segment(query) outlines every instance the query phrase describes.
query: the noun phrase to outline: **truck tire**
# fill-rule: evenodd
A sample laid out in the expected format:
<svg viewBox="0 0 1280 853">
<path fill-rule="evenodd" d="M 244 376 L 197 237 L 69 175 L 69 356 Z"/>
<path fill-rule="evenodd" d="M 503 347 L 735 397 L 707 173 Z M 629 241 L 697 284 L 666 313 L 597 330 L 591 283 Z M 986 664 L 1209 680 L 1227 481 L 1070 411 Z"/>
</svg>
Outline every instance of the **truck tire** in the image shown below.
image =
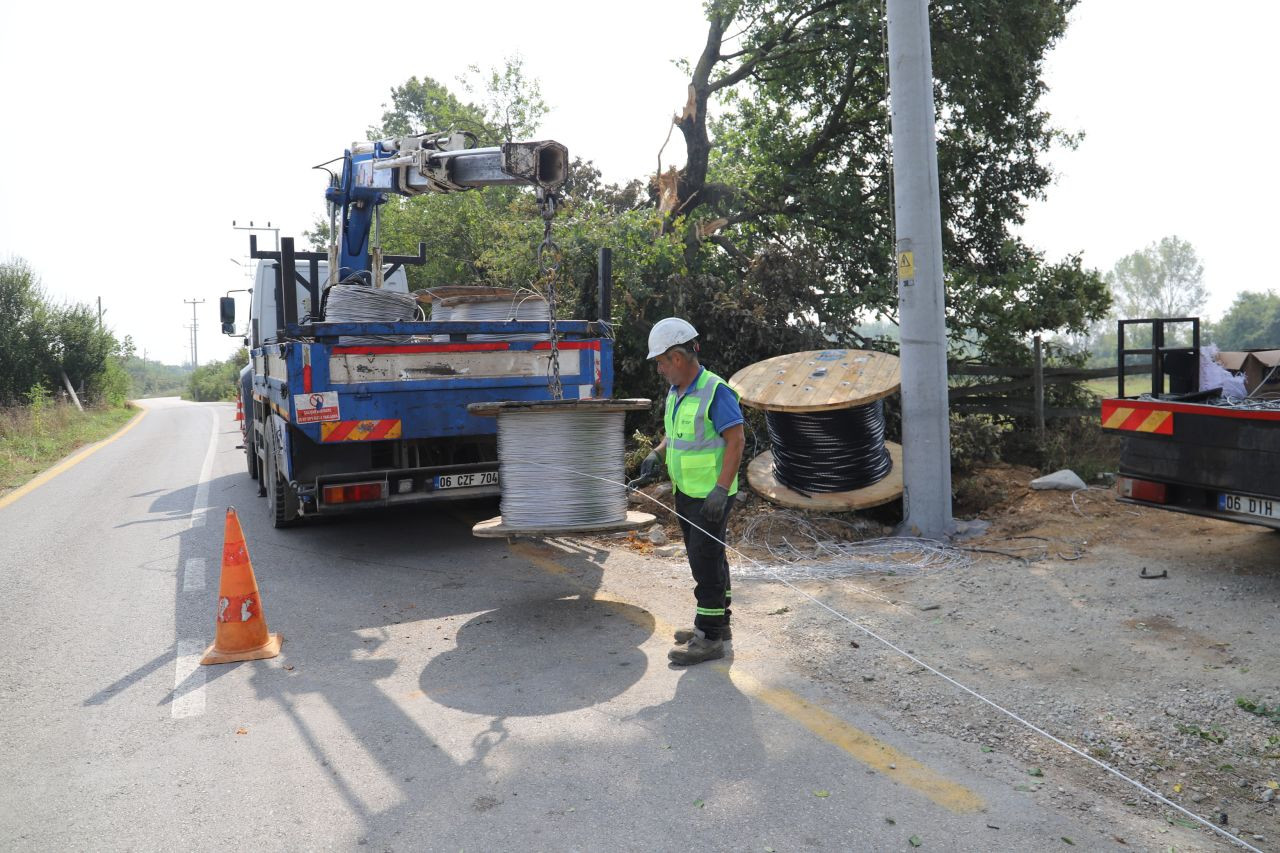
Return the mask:
<svg viewBox="0 0 1280 853">
<path fill-rule="evenodd" d="M 298 503 L 296 494 L 278 470 L 278 455 L 279 451 L 273 428 L 269 426 L 266 432 L 268 445 L 266 457 L 266 465 L 261 485 L 265 486 L 267 500 L 269 519 L 273 528 L 284 528 L 294 525 L 298 518 Z"/>
<path fill-rule="evenodd" d="M 254 429 L 252 422 L 246 422 L 244 445 L 246 457 L 247 471 L 251 479 L 255 480 L 259 480 L 259 470 L 258 459 L 255 446 Z"/>
</svg>

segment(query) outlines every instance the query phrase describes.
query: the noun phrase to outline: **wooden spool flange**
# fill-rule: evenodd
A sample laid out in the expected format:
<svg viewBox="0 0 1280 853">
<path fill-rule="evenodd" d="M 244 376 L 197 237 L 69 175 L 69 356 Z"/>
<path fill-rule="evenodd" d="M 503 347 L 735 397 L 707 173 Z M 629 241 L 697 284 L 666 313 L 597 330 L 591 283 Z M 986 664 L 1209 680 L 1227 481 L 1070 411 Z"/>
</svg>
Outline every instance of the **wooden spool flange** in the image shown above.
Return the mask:
<svg viewBox="0 0 1280 853">
<path fill-rule="evenodd" d="M 625 520 L 603 525 L 571 526 L 552 526 L 533 528 L 512 528 L 504 525 L 501 516 L 480 522 L 473 527 L 472 532 L 474 536 L 484 538 L 498 538 L 512 536 L 545 537 L 567 536 L 582 533 L 596 533 L 635 530 L 652 524 L 657 520 L 654 515 L 628 509 Z"/>
<path fill-rule="evenodd" d="M 789 412 L 815 412 L 863 405 L 893 394 L 900 388 L 900 359 L 890 354 L 873 351 L 837 349 L 794 353 L 768 359 L 739 370 L 729 380 L 730 386 L 739 393 L 742 403 L 761 410 Z"/>
<path fill-rule="evenodd" d="M 775 357 L 743 368 L 730 378 L 729 384 L 740 396 L 741 403 L 760 410 L 798 413 L 827 411 L 869 404 L 895 393 L 900 388 L 900 363 L 896 356 L 875 351 L 835 349 L 794 353 Z M 870 508 L 896 500 L 903 494 L 902 447 L 896 443 L 885 442 L 892 461 L 892 469 L 882 480 L 861 489 L 840 492 L 801 494 L 778 482 L 774 476 L 772 451 L 766 451 L 749 463 L 747 477 L 752 489 L 771 502 L 796 509 L 833 512 Z"/>
<path fill-rule="evenodd" d="M 617 399 L 601 398 L 601 399 L 486 402 L 468 404 L 469 413 L 480 416 L 495 416 L 505 413 L 538 413 L 568 411 L 609 412 L 644 410 L 651 407 L 652 400 L 640 398 Z M 597 525 L 551 526 L 532 528 L 515 528 L 505 525 L 501 516 L 486 520 L 475 525 L 472 530 L 474 536 L 485 538 L 497 538 L 511 536 L 549 537 L 571 535 L 577 533 L 608 532 L 632 530 L 652 524 L 657 518 L 651 514 L 628 509 L 625 520 Z"/>
<path fill-rule="evenodd" d="M 502 297 L 514 298 L 517 291 L 507 288 L 502 288 L 486 286 L 450 285 L 415 291 L 414 295 L 420 303 L 428 304 L 439 301 L 461 297 L 480 297 L 486 300 L 491 300 Z"/>
</svg>

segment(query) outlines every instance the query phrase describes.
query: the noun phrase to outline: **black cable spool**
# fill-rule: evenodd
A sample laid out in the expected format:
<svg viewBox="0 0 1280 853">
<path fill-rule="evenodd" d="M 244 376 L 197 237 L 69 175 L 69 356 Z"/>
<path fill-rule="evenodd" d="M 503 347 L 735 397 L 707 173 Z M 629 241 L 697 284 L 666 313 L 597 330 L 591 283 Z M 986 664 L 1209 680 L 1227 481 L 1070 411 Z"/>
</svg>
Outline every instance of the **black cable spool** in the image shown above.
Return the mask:
<svg viewBox="0 0 1280 853">
<path fill-rule="evenodd" d="M 779 483 L 801 494 L 812 494 L 851 491 L 873 485 L 886 477 L 892 469 L 892 460 L 885 444 L 885 423 L 882 399 L 868 404 L 833 410 L 802 413 L 765 411 L 772 447 L 773 473 Z"/>
</svg>

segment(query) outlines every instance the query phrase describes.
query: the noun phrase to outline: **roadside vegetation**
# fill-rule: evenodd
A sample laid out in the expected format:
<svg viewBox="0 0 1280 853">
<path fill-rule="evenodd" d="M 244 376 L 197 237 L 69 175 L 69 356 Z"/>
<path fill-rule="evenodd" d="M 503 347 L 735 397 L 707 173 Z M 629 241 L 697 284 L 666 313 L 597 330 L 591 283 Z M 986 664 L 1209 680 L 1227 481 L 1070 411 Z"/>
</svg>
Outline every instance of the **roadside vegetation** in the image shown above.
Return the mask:
<svg viewBox="0 0 1280 853">
<path fill-rule="evenodd" d="M 115 431 L 135 413 L 128 403 L 132 382 L 124 364 L 134 354 L 130 339 L 119 340 L 101 324 L 96 312 L 85 304 L 58 305 L 48 298 L 35 271 L 21 258 L 0 262 L 0 492 L 15 488 L 79 446 L 100 440 Z M 81 412 L 73 403 L 67 385 L 73 389 L 84 408 Z"/>
<path fill-rule="evenodd" d="M 79 447 L 99 441 L 115 432 L 136 414 L 136 410 L 126 405 L 91 407 L 82 412 L 69 403 L 58 401 L 42 389 L 30 395 L 28 405 L 0 408 L 0 494 L 18 487 Z"/>
<path fill-rule="evenodd" d="M 188 399 L 202 402 L 231 401 L 237 398 L 239 373 L 247 363 L 249 358 L 247 349 L 242 347 L 235 353 L 224 360 L 209 363 L 196 368 L 188 377 L 184 395 Z"/>
</svg>

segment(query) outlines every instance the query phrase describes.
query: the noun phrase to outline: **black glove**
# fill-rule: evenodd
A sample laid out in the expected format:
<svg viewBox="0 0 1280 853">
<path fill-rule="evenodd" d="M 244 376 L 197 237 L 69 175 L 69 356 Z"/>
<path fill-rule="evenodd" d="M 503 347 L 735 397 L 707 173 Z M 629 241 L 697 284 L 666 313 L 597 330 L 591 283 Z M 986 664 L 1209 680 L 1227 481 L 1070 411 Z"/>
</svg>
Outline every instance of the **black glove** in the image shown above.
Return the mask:
<svg viewBox="0 0 1280 853">
<path fill-rule="evenodd" d="M 718 524 L 724 517 L 730 496 L 727 489 L 717 484 L 704 500 L 701 511 L 703 519 L 712 524 Z"/>
<path fill-rule="evenodd" d="M 661 460 L 655 451 L 651 451 L 641 464 L 639 474 L 639 480 L 646 481 L 653 479 L 658 475 L 659 468 L 661 464 Z"/>
</svg>

